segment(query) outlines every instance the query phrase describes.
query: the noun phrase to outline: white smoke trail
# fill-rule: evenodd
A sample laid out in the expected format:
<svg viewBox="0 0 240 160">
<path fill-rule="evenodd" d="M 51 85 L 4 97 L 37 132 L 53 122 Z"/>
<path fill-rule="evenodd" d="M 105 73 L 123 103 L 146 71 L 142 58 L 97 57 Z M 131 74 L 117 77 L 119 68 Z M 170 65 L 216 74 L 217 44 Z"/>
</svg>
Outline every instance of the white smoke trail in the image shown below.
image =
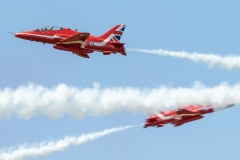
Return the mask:
<svg viewBox="0 0 240 160">
<path fill-rule="evenodd" d="M 2 149 L 0 151 L 0 159 L 3 160 L 21 160 L 27 158 L 33 158 L 39 156 L 46 156 L 54 152 L 59 151 L 63 151 L 67 149 L 68 147 L 72 146 L 76 146 L 82 144 L 100 137 L 125 130 L 131 128 L 135 127 L 140 125 L 131 125 L 129 126 L 121 127 L 109 129 L 107 129 L 103 131 L 95 132 L 87 134 L 84 134 L 78 137 L 66 137 L 63 139 L 57 141 L 43 142 L 39 143 L 39 145 L 34 145 L 30 146 L 22 145 L 16 148 Z"/>
<path fill-rule="evenodd" d="M 182 105 L 197 104 L 205 105 L 210 104 L 235 103 L 236 104 L 240 103 L 240 82 L 234 85 L 230 85 L 227 83 L 223 83 L 217 86 L 210 88 L 205 86 L 199 82 L 195 82 L 193 86 L 189 88 L 177 87 L 179 88 L 174 88 L 163 85 L 157 88 L 144 88 L 124 87 L 100 88 L 99 84 L 95 83 L 93 88 L 85 88 L 85 89 L 69 86 L 65 84 L 59 84 L 57 87 L 49 88 L 43 86 L 30 83 L 28 85 L 24 85 L 14 89 L 7 88 L 0 90 L 0 119 L 7 119 L 14 115 L 20 118 L 28 119 L 36 115 L 45 115 L 51 118 L 58 118 L 66 114 L 73 116 L 77 118 L 82 118 L 86 115 L 97 116 L 104 116 L 119 111 L 128 111 L 140 113 L 148 113 L 150 109 L 163 110 L 175 109 Z"/>
<path fill-rule="evenodd" d="M 211 68 L 215 66 L 218 66 L 224 69 L 233 70 L 240 70 L 240 56 L 232 55 L 227 56 L 223 56 L 212 54 L 205 54 L 193 52 L 194 53 L 188 53 L 183 51 L 179 52 L 174 51 L 162 50 L 163 49 L 153 50 L 135 49 L 128 49 L 129 51 L 133 51 L 147 53 L 154 54 L 162 56 L 169 56 L 177 58 L 187 59 L 194 62 L 200 62 L 208 64 L 209 67 Z"/>
</svg>

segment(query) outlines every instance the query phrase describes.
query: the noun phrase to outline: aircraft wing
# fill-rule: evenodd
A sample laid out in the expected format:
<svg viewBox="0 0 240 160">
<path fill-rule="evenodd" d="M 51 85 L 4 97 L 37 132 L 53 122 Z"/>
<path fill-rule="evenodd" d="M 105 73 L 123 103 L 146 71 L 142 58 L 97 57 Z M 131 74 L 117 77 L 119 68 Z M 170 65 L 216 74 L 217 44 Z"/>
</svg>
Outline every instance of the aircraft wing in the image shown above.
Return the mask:
<svg viewBox="0 0 240 160">
<path fill-rule="evenodd" d="M 85 48 L 86 43 L 88 38 L 90 34 L 91 33 L 83 32 L 81 33 L 79 33 L 62 41 L 57 44 L 76 44 L 80 43 L 81 44 L 81 48 Z"/>
<path fill-rule="evenodd" d="M 190 116 L 199 115 L 199 113 L 185 109 L 178 109 L 180 110 L 176 111 L 177 115 L 186 116 Z"/>
<path fill-rule="evenodd" d="M 83 58 L 90 58 L 88 54 L 78 53 L 73 53 Z"/>
</svg>

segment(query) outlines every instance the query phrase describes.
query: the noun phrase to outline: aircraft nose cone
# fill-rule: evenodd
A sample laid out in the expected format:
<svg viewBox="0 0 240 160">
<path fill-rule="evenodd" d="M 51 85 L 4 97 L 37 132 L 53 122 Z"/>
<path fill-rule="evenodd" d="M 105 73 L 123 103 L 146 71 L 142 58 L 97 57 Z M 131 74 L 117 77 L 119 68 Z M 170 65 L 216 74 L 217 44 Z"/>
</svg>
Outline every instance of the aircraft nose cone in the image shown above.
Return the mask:
<svg viewBox="0 0 240 160">
<path fill-rule="evenodd" d="M 19 38 L 23 38 L 23 34 L 21 33 L 15 33 L 14 36 Z"/>
<path fill-rule="evenodd" d="M 231 103 L 233 104 L 228 104 L 228 107 L 231 107 L 235 105 L 236 104 Z"/>
<path fill-rule="evenodd" d="M 24 32 L 21 32 L 13 34 L 15 35 L 15 37 L 27 40 L 29 40 L 29 38 L 30 38 L 28 34 Z"/>
</svg>

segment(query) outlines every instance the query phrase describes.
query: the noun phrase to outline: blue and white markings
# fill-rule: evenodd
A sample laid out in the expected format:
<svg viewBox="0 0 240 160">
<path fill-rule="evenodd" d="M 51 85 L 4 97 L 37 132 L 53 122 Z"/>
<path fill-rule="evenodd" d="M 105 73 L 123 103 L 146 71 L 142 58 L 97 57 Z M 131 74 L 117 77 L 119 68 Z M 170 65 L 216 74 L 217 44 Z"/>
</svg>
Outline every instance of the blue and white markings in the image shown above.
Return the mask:
<svg viewBox="0 0 240 160">
<path fill-rule="evenodd" d="M 91 40 L 89 43 L 90 46 L 93 46 L 94 44 L 93 40 L 92 42 Z"/>
</svg>

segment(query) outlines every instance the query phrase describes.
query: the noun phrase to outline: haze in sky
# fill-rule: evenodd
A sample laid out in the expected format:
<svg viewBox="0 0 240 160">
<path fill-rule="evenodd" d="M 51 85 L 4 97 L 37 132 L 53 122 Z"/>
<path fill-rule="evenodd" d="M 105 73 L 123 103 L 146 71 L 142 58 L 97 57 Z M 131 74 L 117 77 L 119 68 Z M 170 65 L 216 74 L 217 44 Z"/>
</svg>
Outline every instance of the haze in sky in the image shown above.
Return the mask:
<svg viewBox="0 0 240 160">
<path fill-rule="evenodd" d="M 239 110 L 239 89 L 240 23 L 238 19 L 240 2 L 235 0 L 231 1 L 192 1 L 188 0 L 178 1 L 170 1 L 154 0 L 150 2 L 120 1 L 53 1 L 30 2 L 23 0 L 18 2 L 0 1 L 1 29 L 0 66 L 0 156 L 15 154 L 18 158 L 39 160 L 92 159 L 154 159 L 158 158 L 165 159 L 201 160 L 206 159 L 238 159 L 239 155 L 238 147 L 240 130 L 238 116 Z M 67 27 L 96 35 L 101 35 L 117 24 L 127 24 L 121 40 L 128 49 L 127 56 L 116 54 L 105 56 L 98 52 L 92 53 L 89 59 L 85 59 L 64 51 L 56 50 L 50 45 L 18 39 L 7 32 L 20 32 L 50 25 Z M 195 103 L 238 103 L 234 107 L 215 113 L 207 115 L 201 120 L 188 123 L 178 127 L 167 125 L 162 128 L 144 128 L 139 126 L 100 138 L 78 146 L 71 147 L 61 152 L 52 152 L 48 155 L 40 154 L 33 158 L 33 153 L 22 158 L 19 151 L 23 151 L 18 146 L 26 146 L 30 150 L 37 146 L 47 144 L 51 146 L 60 141 L 65 143 L 64 137 L 78 137 L 85 133 L 102 133 L 115 128 L 120 130 L 126 126 L 144 123 L 148 116 L 148 108 L 154 108 L 161 109 L 176 108 L 186 102 Z"/>
</svg>

